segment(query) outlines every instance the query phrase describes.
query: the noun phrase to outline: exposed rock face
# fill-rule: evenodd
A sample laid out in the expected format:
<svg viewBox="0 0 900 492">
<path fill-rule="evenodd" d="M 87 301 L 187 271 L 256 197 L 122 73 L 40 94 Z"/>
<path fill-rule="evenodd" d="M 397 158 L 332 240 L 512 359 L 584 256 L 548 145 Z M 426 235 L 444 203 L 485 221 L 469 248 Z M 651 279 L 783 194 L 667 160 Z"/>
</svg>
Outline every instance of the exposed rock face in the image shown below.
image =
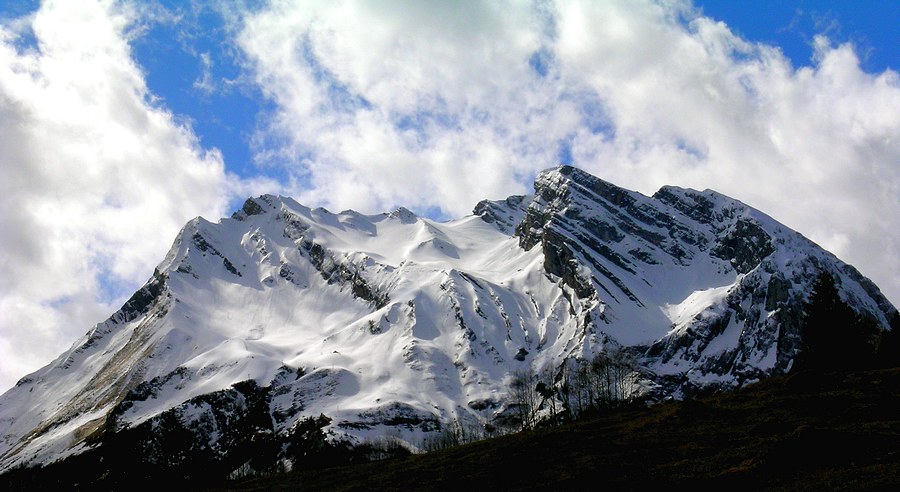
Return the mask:
<svg viewBox="0 0 900 492">
<path fill-rule="evenodd" d="M 521 195 L 513 195 L 504 200 L 500 201 L 483 200 L 476 205 L 473 212 L 476 215 L 480 216 L 484 221 L 495 224 L 503 232 L 510 235 L 514 232 L 516 228 L 521 222 L 528 205 L 528 197 Z"/>
<path fill-rule="evenodd" d="M 167 275 L 156 270 L 150 280 L 133 295 L 111 319 L 115 323 L 119 324 L 123 323 L 127 323 L 147 314 L 154 304 L 159 302 L 166 292 L 166 284 Z"/>
<path fill-rule="evenodd" d="M 745 274 L 753 270 L 769 255 L 775 251 L 769 236 L 757 222 L 741 218 L 731 227 L 725 236 L 718 239 L 712 253 L 715 256 L 729 261 L 736 271 Z"/>
<path fill-rule="evenodd" d="M 541 245 L 546 273 L 564 280 L 582 299 L 594 297 L 603 304 L 598 329 L 620 340 L 621 306 L 640 306 L 635 321 L 645 326 L 661 323 L 652 315 L 662 309 L 671 323 L 654 339 L 632 345 L 656 374 L 661 395 L 680 395 L 711 384 L 730 386 L 788 369 L 799 348 L 800 303 L 805 299 L 812 281 L 820 271 L 843 272 L 851 281 L 843 285 L 849 302 L 885 327 L 893 308 L 881 302 L 884 297 L 870 288 L 871 282 L 798 234 L 741 203 L 710 191 L 700 192 L 665 186 L 651 198 L 625 190 L 569 166 L 540 174 L 536 181 L 534 198 L 515 232 L 524 250 Z M 690 272 L 709 276 L 705 290 L 672 282 L 675 277 L 691 276 Z M 672 295 L 681 290 L 692 295 Z"/>
<path fill-rule="evenodd" d="M 731 387 L 789 369 L 799 349 L 802 306 L 817 275 L 826 271 L 838 279 L 841 298 L 884 329 L 896 311 L 870 281 L 826 251 L 754 209 L 714 192 L 665 187 L 650 197 L 618 187 L 570 166 L 538 174 L 532 195 L 478 203 L 473 216 L 446 223 L 430 221 L 402 208 L 388 214 L 372 215 L 307 208 L 290 199 L 266 195 L 248 200 L 231 217 L 214 224 L 198 217 L 187 224 L 150 280 L 105 322 L 99 324 L 50 365 L 23 379 L 0 399 L 0 470 L 49 462 L 90 451 L 118 449 L 174 471 L 199 461 L 223 472 L 244 466 L 256 456 L 267 463 L 304 456 L 313 434 L 356 443 L 388 434 L 414 445 L 452 420 L 478 426 L 503 416 L 511 375 L 523 369 L 552 368 L 614 348 L 622 348 L 642 363 L 643 391 L 653 398 L 680 397 L 702 389 Z"/>
</svg>

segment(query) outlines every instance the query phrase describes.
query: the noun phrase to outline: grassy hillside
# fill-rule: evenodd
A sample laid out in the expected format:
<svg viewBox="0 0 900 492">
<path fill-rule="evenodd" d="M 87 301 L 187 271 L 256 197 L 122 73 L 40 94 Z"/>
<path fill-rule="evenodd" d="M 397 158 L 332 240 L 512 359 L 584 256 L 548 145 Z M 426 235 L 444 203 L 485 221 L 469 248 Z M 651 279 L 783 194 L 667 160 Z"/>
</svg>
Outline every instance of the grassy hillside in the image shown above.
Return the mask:
<svg viewBox="0 0 900 492">
<path fill-rule="evenodd" d="M 492 439 L 434 453 L 353 466 L 304 471 L 234 485 L 237 490 L 489 490 L 574 489 L 584 481 L 615 490 L 667 486 L 719 486 L 731 489 L 804 489 L 813 490 L 894 488 L 900 485 L 900 369 L 850 373 L 800 373 L 776 377 L 737 391 L 684 402 L 672 402 L 645 409 L 625 409 L 591 420 Z"/>
</svg>

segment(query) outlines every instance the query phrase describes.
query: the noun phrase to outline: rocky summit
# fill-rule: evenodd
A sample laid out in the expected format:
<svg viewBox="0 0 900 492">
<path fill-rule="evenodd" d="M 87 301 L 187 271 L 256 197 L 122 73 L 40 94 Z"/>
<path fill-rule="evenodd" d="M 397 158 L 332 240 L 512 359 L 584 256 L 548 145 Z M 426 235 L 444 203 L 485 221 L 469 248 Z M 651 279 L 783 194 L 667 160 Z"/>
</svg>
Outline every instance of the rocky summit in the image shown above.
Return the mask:
<svg viewBox="0 0 900 492">
<path fill-rule="evenodd" d="M 565 165 L 538 174 L 532 195 L 480 202 L 471 216 L 443 223 L 419 217 L 404 208 L 378 215 L 310 209 L 289 198 L 266 195 L 250 199 L 233 216 L 213 223 L 198 217 L 186 224 L 148 282 L 107 320 L 95 326 L 55 361 L 23 379 L 0 398 L 0 471 L 45 465 L 107 448 L 127 451 L 134 460 L 174 467 L 220 462 L 227 472 L 264 455 L 276 461 L 303 444 L 301 437 L 315 431 L 351 445 L 387 435 L 414 447 L 449 423 L 490 424 L 509 414 L 510 381 L 524 371 L 555 373 L 567 364 L 605 353 L 627 353 L 634 361 L 631 390 L 649 400 L 678 399 L 709 389 L 733 388 L 791 369 L 801 347 L 803 305 L 820 273 L 834 277 L 841 300 L 885 330 L 896 310 L 871 281 L 827 251 L 759 211 L 716 192 L 664 187 L 650 197 L 617 186 Z"/>
</svg>

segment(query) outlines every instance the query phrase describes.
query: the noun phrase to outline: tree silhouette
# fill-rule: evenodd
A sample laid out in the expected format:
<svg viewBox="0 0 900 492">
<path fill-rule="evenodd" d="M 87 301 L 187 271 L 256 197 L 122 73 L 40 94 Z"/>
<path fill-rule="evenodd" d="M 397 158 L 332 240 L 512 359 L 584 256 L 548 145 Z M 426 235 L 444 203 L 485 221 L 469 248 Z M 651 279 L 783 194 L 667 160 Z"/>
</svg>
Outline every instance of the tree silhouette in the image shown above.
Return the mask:
<svg viewBox="0 0 900 492">
<path fill-rule="evenodd" d="M 879 342 L 878 353 L 878 365 L 883 368 L 896 367 L 900 366 L 900 312 L 895 311 L 891 321 L 891 330 L 882 332 Z"/>
<path fill-rule="evenodd" d="M 528 368 L 516 371 L 510 383 L 510 394 L 512 405 L 515 410 L 521 426 L 522 430 L 533 428 L 537 421 L 537 415 L 541 401 L 541 397 L 537 389 L 538 377 L 530 366 Z"/>
<path fill-rule="evenodd" d="M 804 307 L 804 318 L 801 331 L 802 337 L 802 349 L 797 359 L 797 368 L 813 370 L 855 369 L 869 367 L 874 363 L 874 351 L 871 341 L 876 330 L 874 323 L 858 315 L 851 307 L 841 300 L 834 278 L 830 273 L 822 272 L 813 284 L 813 291 Z"/>
</svg>

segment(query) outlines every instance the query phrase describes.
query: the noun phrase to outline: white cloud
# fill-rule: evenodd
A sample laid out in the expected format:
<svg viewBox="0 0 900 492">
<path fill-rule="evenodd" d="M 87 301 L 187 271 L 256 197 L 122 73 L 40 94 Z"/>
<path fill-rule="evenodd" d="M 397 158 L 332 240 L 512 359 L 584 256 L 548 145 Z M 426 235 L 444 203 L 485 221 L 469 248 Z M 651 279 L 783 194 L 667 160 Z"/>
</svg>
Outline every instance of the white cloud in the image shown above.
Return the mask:
<svg viewBox="0 0 900 492">
<path fill-rule="evenodd" d="M 258 85 L 277 106 L 260 136 L 260 159 L 279 160 L 295 173 L 300 199 L 310 204 L 378 211 L 398 203 L 417 208 L 439 207 L 454 216 L 468 212 L 478 199 L 525 191 L 535 171 L 556 164 L 561 147 L 569 146 L 576 165 L 618 184 L 650 194 L 664 184 L 715 189 L 753 205 L 822 244 L 875 280 L 896 304 L 900 299 L 900 139 L 900 83 L 896 72 L 864 73 L 852 45 L 833 46 L 825 36 L 815 38 L 814 66 L 794 68 L 777 48 L 742 40 L 724 24 L 698 15 L 689 2 L 573 1 L 522 3 L 392 2 L 387 6 L 361 2 L 279 3 L 243 15 L 238 41 Z"/>
<path fill-rule="evenodd" d="M 49 2 L 32 16 L 0 25 L 0 210 L 0 250 L 0 391 L 12 385 L 16 379 L 50 361 L 97 322 L 110 314 L 126 296 L 149 277 L 155 264 L 161 260 L 180 227 L 193 216 L 220 217 L 234 192 L 245 193 L 244 184 L 225 174 L 220 153 L 202 149 L 190 129 L 178 123 L 171 113 L 155 104 L 138 66 L 133 62 L 128 44 L 138 13 L 126 6 L 109 2 Z M 32 29 L 37 47 L 20 41 L 25 29 Z"/>
<path fill-rule="evenodd" d="M 335 206 L 377 210 L 399 204 L 421 207 L 437 205 L 456 215 L 470 210 L 473 195 L 492 196 L 499 190 L 523 189 L 516 173 L 531 171 L 532 162 L 553 163 L 557 150 L 553 139 L 564 137 L 562 123 L 575 119 L 567 105 L 545 105 L 557 100 L 556 87 L 537 78 L 526 62 L 541 45 L 544 34 L 519 27 L 533 21 L 530 11 L 497 2 L 462 6 L 451 3 L 428 4 L 409 2 L 377 7 L 371 4 L 349 3 L 293 6 L 282 3 L 248 18 L 238 41 L 253 64 L 257 80 L 264 92 L 279 105 L 272 119 L 270 144 L 288 136 L 287 152 L 296 162 L 303 162 L 313 185 L 301 193 L 301 199 Z"/>
<path fill-rule="evenodd" d="M 213 64 L 212 59 L 209 52 L 204 52 L 199 54 L 201 65 L 201 75 L 193 82 L 193 87 L 205 95 L 209 95 L 216 91 L 216 86 L 213 80 L 212 70 Z"/>
</svg>

